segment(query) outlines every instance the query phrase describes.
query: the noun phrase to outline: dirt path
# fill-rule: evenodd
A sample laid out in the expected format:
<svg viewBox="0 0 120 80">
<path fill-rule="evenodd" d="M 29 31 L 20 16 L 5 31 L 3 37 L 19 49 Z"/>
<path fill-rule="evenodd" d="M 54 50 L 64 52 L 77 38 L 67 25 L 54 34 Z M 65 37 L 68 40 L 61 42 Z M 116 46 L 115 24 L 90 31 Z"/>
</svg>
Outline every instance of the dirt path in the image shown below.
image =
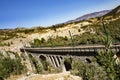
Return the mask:
<svg viewBox="0 0 120 80">
<path fill-rule="evenodd" d="M 42 75 L 40 74 L 33 74 L 27 77 L 25 77 L 17 80 L 82 80 L 81 77 L 71 75 L 70 72 L 61 72 L 63 73 L 51 74 Z"/>
</svg>

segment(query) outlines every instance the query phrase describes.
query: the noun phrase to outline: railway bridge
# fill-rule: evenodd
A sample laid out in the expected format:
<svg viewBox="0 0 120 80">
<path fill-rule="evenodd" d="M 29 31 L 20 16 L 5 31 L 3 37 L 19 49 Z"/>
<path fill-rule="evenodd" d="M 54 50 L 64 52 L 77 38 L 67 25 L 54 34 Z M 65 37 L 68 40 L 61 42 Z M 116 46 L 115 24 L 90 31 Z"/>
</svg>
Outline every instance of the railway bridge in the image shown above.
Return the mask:
<svg viewBox="0 0 120 80">
<path fill-rule="evenodd" d="M 106 48 L 102 45 L 95 45 L 91 46 L 83 46 L 67 47 L 50 47 L 34 48 L 21 48 L 21 52 L 24 52 L 22 53 L 27 52 L 29 55 L 30 53 L 33 57 L 37 57 L 35 58 L 45 61 L 45 60 L 49 61 L 52 66 L 56 68 L 60 67 L 64 65 L 68 65 L 65 61 L 65 57 L 74 58 L 78 59 L 82 61 L 86 61 L 91 62 L 91 58 L 96 56 L 97 53 L 101 51 L 104 51 L 105 49 Z M 119 54 L 120 56 L 120 45 L 114 45 L 109 49 L 112 49 L 110 50 L 116 54 Z"/>
</svg>

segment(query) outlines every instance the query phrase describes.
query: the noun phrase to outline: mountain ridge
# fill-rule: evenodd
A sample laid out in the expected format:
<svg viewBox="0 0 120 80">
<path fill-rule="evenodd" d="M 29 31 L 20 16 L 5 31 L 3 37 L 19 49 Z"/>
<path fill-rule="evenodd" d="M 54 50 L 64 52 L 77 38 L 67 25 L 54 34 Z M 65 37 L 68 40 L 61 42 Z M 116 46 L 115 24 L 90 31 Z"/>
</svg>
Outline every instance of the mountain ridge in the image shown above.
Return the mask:
<svg viewBox="0 0 120 80">
<path fill-rule="evenodd" d="M 99 11 L 87 14 L 84 15 L 72 20 L 67 21 L 66 23 L 74 22 L 77 21 L 86 20 L 91 18 L 100 17 L 110 12 L 112 10 L 102 10 L 104 11 Z"/>
<path fill-rule="evenodd" d="M 114 16 L 114 17 L 118 15 L 120 15 L 120 5 L 118 6 L 112 10 L 108 13 L 103 16 L 103 17 L 108 16 Z"/>
</svg>

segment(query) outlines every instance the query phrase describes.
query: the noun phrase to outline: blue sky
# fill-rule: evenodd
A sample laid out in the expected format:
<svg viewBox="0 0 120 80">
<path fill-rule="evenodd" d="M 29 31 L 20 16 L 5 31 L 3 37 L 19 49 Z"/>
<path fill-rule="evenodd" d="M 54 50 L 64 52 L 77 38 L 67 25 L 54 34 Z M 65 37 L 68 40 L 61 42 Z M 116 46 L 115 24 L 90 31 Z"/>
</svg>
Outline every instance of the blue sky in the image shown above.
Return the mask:
<svg viewBox="0 0 120 80">
<path fill-rule="evenodd" d="M 74 19 L 83 15 L 86 14 L 93 12 L 104 10 L 112 9 L 119 5 L 120 5 L 120 0 L 0 0 L 0 29 L 11 28 L 22 27 L 26 27 L 43 26 L 49 26 L 55 24 L 64 22 L 69 20 Z"/>
</svg>

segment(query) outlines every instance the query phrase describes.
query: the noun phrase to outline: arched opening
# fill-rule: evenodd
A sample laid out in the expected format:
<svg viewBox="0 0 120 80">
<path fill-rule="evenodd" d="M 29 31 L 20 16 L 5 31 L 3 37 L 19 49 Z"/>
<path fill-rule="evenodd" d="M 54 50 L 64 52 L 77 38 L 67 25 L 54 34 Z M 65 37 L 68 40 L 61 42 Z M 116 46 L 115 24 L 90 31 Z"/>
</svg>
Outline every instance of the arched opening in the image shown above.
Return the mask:
<svg viewBox="0 0 120 80">
<path fill-rule="evenodd" d="M 43 60 L 46 61 L 46 57 L 42 55 L 41 54 L 39 58 L 41 59 L 39 60 Z"/>
<path fill-rule="evenodd" d="M 1 76 L 0 79 L 0 80 L 4 80 Z"/>
<path fill-rule="evenodd" d="M 40 55 L 40 57 L 39 57 L 41 62 L 44 69 L 45 70 L 47 71 L 48 69 L 48 63 L 46 57 L 44 55 Z"/>
<path fill-rule="evenodd" d="M 72 65 L 71 67 L 72 62 L 72 58 L 66 58 L 64 62 L 64 64 L 66 71 L 68 71 L 72 69 Z"/>
<path fill-rule="evenodd" d="M 120 61 L 120 52 L 119 52 L 117 53 L 116 54 L 117 57 Z"/>
<path fill-rule="evenodd" d="M 88 57 L 87 59 L 86 57 L 85 62 L 90 63 L 91 63 L 91 61 Z"/>
<path fill-rule="evenodd" d="M 120 59 L 120 52 L 119 52 L 116 54 L 119 59 Z"/>
<path fill-rule="evenodd" d="M 32 54 L 28 54 L 29 57 L 33 57 L 33 55 Z"/>
</svg>

